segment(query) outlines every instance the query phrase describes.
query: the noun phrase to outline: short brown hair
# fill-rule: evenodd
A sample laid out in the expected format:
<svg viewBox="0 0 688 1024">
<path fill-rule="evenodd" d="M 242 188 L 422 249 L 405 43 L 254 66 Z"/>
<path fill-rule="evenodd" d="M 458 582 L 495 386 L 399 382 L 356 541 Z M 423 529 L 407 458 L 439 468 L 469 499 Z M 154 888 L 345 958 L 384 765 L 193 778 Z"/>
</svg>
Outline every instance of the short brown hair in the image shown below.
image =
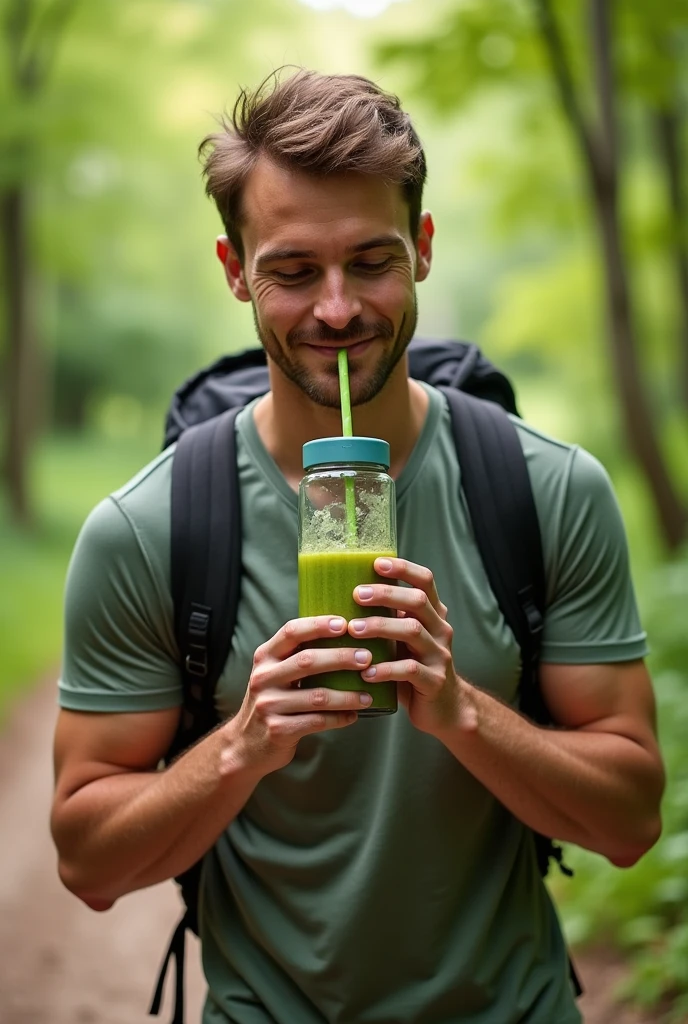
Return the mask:
<svg viewBox="0 0 688 1024">
<path fill-rule="evenodd" d="M 208 135 L 199 146 L 208 195 L 215 201 L 229 239 L 243 260 L 240 231 L 242 191 L 247 178 L 261 154 L 280 164 L 317 176 L 354 172 L 375 176 L 400 185 L 410 208 L 410 226 L 414 239 L 419 225 L 426 164 L 422 146 L 408 115 L 401 108 L 398 98 L 364 77 L 353 75 L 326 75 L 301 68 L 282 82 L 280 69 L 269 75 L 253 93 L 242 88 L 230 118 L 221 118 L 222 131 Z"/>
</svg>

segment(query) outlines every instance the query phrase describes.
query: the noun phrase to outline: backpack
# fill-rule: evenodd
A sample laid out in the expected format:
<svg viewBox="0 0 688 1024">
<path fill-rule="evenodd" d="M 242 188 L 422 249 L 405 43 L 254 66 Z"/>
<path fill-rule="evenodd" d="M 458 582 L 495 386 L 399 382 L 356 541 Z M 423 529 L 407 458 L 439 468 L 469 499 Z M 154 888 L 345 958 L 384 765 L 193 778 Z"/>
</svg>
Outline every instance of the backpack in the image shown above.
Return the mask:
<svg viewBox="0 0 688 1024">
<path fill-rule="evenodd" d="M 231 567 L 241 565 L 241 522 L 235 434 L 236 415 L 248 402 L 270 390 L 266 356 L 262 347 L 222 357 L 184 383 L 175 393 L 166 417 L 163 449 L 176 442 L 172 471 L 171 514 L 171 586 L 183 689 L 183 706 L 179 729 L 165 760 L 167 764 L 219 724 L 214 702 L 214 690 L 229 653 L 240 596 L 240 577 Z M 410 376 L 439 388 L 448 400 L 454 441 L 461 470 L 461 485 L 477 544 L 491 588 L 521 650 L 520 710 L 540 725 L 552 724 L 536 682 L 545 604 L 545 576 L 540 531 L 526 463 L 517 433 L 507 413 L 519 416 L 513 387 L 507 377 L 487 360 L 474 343 L 413 339 L 408 348 Z M 198 934 L 197 903 L 201 861 L 177 878 L 185 908 L 164 957 L 149 1014 L 159 1014 L 169 959 L 175 958 L 176 990 L 173 1024 L 183 1024 L 183 980 L 186 929 Z M 553 858 L 565 874 L 573 873 L 562 862 L 562 850 L 547 837 L 533 833 L 539 869 L 544 877 Z M 577 996 L 583 991 L 569 959 L 572 982 Z"/>
</svg>

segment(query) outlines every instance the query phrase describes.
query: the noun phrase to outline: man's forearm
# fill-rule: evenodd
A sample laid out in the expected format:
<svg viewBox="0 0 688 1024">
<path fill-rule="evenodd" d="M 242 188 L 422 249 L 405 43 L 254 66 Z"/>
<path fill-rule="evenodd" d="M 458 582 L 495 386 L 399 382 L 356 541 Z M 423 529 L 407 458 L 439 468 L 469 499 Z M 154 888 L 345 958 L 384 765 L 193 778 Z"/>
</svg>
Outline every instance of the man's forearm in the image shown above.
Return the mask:
<svg viewBox="0 0 688 1024">
<path fill-rule="evenodd" d="M 658 809 L 662 783 L 653 754 L 631 738 L 600 730 L 544 728 L 536 726 L 489 694 L 465 683 L 458 724 L 440 738 L 454 756 L 519 819 L 538 832 L 591 849 L 620 864 L 632 863 L 656 841 L 660 826 Z"/>
<path fill-rule="evenodd" d="M 53 833 L 60 855 L 60 874 L 65 886 L 87 902 L 110 904 L 126 893 L 171 878 L 187 869 L 206 852 L 245 805 L 260 778 L 256 772 L 243 769 L 238 759 L 232 759 L 225 726 L 207 737 L 162 772 L 117 773 L 86 784 L 69 798 L 53 825 Z"/>
</svg>

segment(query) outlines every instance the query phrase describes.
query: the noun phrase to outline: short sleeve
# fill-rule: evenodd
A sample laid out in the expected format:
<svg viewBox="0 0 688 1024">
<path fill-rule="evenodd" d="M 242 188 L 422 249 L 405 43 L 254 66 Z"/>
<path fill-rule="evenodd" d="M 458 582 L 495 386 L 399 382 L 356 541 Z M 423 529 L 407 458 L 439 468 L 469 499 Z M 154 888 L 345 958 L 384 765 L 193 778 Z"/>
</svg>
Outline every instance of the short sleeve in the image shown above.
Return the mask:
<svg viewBox="0 0 688 1024">
<path fill-rule="evenodd" d="M 577 447 L 572 453 L 556 528 L 557 544 L 550 579 L 550 596 L 546 613 L 541 660 L 554 663 L 590 664 L 629 660 L 644 657 L 648 652 L 645 634 L 641 626 L 630 571 L 627 541 L 620 511 L 607 473 L 595 457 Z"/>
<path fill-rule="evenodd" d="M 74 549 L 66 581 L 63 666 L 59 686 L 59 702 L 62 708 L 79 711 L 130 712 L 161 710 L 181 704 L 181 681 L 171 629 L 171 600 L 164 592 L 133 524 L 115 498 L 111 496 L 96 507 L 85 522 Z"/>
</svg>

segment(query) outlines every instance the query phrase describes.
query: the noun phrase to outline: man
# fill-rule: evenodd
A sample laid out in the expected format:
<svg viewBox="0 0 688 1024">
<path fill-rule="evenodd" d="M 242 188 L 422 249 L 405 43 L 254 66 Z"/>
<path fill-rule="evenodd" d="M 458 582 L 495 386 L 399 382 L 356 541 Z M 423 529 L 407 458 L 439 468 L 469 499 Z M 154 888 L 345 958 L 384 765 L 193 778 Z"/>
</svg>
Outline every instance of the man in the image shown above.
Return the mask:
<svg viewBox="0 0 688 1024">
<path fill-rule="evenodd" d="M 652 687 L 643 663 L 646 648 L 635 605 L 621 520 L 605 472 L 589 454 L 519 424 L 542 528 L 549 589 L 539 685 L 558 728 L 538 728 L 516 711 L 520 653 L 487 584 L 465 511 L 458 504 L 459 471 L 442 393 L 409 379 L 405 351 L 416 326 L 416 286 L 431 270 L 433 221 L 420 205 L 426 165 L 417 136 L 397 101 L 363 78 L 302 72 L 240 97 L 232 122 L 204 142 L 206 180 L 227 230 L 216 246 L 231 291 L 253 307 L 256 329 L 268 356 L 271 391 L 241 412 L 237 432 L 243 524 L 241 601 L 230 655 L 216 697 L 225 723 L 164 771 L 155 770 L 176 732 L 181 697 L 170 593 L 169 530 L 171 452 L 167 451 L 90 515 L 73 554 L 66 597 L 66 643 L 55 750 L 57 779 L 52 822 L 63 883 L 94 909 L 106 909 L 124 894 L 179 874 L 205 853 L 199 926 L 209 993 L 203 1023 L 272 1024 L 456 1024 L 571 1024 L 578 1021 L 558 920 L 538 872 L 531 829 L 594 850 L 621 867 L 635 863 L 658 839 L 663 772 L 655 737 Z M 360 620 L 297 619 L 296 498 L 304 442 L 341 431 L 335 353 L 347 347 L 357 433 L 386 438 L 397 483 L 400 557 L 376 561 L 382 584 L 356 592 L 356 601 L 404 614 Z M 387 719 L 357 719 L 365 695 L 297 687 L 300 679 L 343 666 L 360 672 L 354 649 L 314 649 L 313 640 L 345 635 L 400 640 L 404 660 L 365 667 L 364 680 L 398 680 L 405 710 Z"/>
</svg>

